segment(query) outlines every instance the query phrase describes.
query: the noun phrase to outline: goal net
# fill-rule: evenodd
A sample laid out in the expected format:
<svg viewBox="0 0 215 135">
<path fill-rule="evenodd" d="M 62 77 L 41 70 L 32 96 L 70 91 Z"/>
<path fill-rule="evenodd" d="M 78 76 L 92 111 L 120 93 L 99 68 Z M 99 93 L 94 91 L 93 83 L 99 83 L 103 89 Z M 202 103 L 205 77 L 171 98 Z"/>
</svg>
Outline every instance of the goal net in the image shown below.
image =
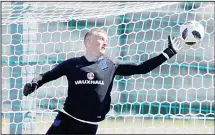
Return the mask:
<svg viewBox="0 0 215 135">
<path fill-rule="evenodd" d="M 214 75 L 215 71 L 214 64 L 214 2 L 2 2 L 2 95 L 2 110 L 1 115 L 4 134 L 37 134 L 39 133 L 44 134 L 52 123 L 58 111 L 62 109 L 67 93 L 67 79 L 63 77 L 42 86 L 28 97 L 24 97 L 22 94 L 24 84 L 31 81 L 36 74 L 40 74 L 50 70 L 60 62 L 67 59 L 83 55 L 85 50 L 83 42 L 84 34 L 91 29 L 100 28 L 104 29 L 108 33 L 109 39 L 109 47 L 106 55 L 111 58 L 127 62 L 131 62 L 140 63 L 157 55 L 163 51 L 167 46 L 167 36 L 170 34 L 177 36 L 181 25 L 187 21 L 191 20 L 195 20 L 201 23 L 205 29 L 205 35 L 202 44 L 198 46 L 184 46 L 182 51 L 159 67 L 147 74 L 128 76 L 115 76 L 112 94 L 111 109 L 107 116 L 106 120 L 100 123 L 98 133 L 142 133 L 146 134 L 155 133 L 214 133 Z"/>
</svg>

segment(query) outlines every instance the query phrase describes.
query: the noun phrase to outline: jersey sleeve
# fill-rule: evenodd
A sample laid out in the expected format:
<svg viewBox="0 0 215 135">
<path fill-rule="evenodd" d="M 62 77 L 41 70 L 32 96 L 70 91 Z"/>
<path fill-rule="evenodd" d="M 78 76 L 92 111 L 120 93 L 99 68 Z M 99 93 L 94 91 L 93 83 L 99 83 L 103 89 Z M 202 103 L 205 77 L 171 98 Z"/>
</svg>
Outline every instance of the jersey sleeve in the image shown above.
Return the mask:
<svg viewBox="0 0 215 135">
<path fill-rule="evenodd" d="M 61 77 L 66 74 L 67 68 L 66 69 L 67 63 L 67 61 L 64 61 L 60 63 L 51 70 L 43 74 L 41 74 L 42 78 L 42 80 L 38 82 L 38 88 L 44 84 L 53 80 L 55 80 Z"/>
<path fill-rule="evenodd" d="M 131 63 L 123 63 L 117 62 L 116 65 L 116 70 L 115 74 L 117 75 L 121 75 L 126 76 L 137 74 L 145 74 L 153 70 L 166 61 L 168 59 L 162 54 L 159 55 L 154 57 L 138 65 L 139 64 Z"/>
</svg>

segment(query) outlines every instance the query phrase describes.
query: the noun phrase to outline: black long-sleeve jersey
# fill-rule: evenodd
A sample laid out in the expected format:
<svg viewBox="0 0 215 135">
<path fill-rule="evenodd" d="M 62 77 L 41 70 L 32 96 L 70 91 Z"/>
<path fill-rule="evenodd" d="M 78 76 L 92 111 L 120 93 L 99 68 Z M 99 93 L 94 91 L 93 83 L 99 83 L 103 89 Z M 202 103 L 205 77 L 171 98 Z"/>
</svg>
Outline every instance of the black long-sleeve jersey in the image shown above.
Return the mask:
<svg viewBox="0 0 215 135">
<path fill-rule="evenodd" d="M 143 74 L 147 73 L 151 71 L 160 65 L 168 59 L 162 54 L 159 55 L 140 64 L 128 63 L 129 64 L 116 63 L 106 57 L 95 62 L 89 62 L 85 57 L 85 56 L 73 58 L 63 61 L 50 71 L 46 72 L 47 73 L 42 74 L 42 80 L 37 83 L 39 84 L 38 88 L 43 85 L 43 84 L 56 79 L 60 77 L 65 75 L 68 80 L 68 95 L 65 101 L 64 106 L 64 110 L 71 115 L 82 120 L 95 122 L 102 121 L 105 117 L 105 115 L 109 112 L 111 100 L 111 96 L 110 95 L 113 84 L 113 82 L 115 75 L 119 75 L 128 76 L 136 74 Z"/>
</svg>

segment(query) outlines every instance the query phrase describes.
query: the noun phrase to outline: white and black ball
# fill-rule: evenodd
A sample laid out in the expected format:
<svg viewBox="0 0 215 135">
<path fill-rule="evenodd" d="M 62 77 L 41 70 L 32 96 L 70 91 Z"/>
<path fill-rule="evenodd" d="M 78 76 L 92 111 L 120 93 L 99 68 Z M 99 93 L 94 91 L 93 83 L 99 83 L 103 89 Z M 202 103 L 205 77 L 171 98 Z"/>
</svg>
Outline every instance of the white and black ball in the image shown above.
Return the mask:
<svg viewBox="0 0 215 135">
<path fill-rule="evenodd" d="M 202 41 L 204 37 L 204 28 L 202 24 L 196 21 L 189 21 L 180 26 L 180 30 L 181 36 L 184 41 L 185 44 L 187 45 L 194 46 L 192 45 L 197 45 L 202 42 Z"/>
</svg>

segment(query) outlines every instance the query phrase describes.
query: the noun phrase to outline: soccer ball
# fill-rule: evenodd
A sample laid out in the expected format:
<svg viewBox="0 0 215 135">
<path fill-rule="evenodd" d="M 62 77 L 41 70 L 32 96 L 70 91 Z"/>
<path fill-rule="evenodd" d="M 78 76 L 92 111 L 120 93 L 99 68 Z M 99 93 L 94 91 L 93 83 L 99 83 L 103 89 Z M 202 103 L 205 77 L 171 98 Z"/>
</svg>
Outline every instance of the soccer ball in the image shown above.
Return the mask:
<svg viewBox="0 0 215 135">
<path fill-rule="evenodd" d="M 186 45 L 190 45 L 191 46 L 200 44 L 202 42 L 204 35 L 204 29 L 203 25 L 196 21 L 189 21 L 187 22 L 182 25 L 181 24 L 180 30 L 181 36 L 183 40 Z"/>
</svg>

